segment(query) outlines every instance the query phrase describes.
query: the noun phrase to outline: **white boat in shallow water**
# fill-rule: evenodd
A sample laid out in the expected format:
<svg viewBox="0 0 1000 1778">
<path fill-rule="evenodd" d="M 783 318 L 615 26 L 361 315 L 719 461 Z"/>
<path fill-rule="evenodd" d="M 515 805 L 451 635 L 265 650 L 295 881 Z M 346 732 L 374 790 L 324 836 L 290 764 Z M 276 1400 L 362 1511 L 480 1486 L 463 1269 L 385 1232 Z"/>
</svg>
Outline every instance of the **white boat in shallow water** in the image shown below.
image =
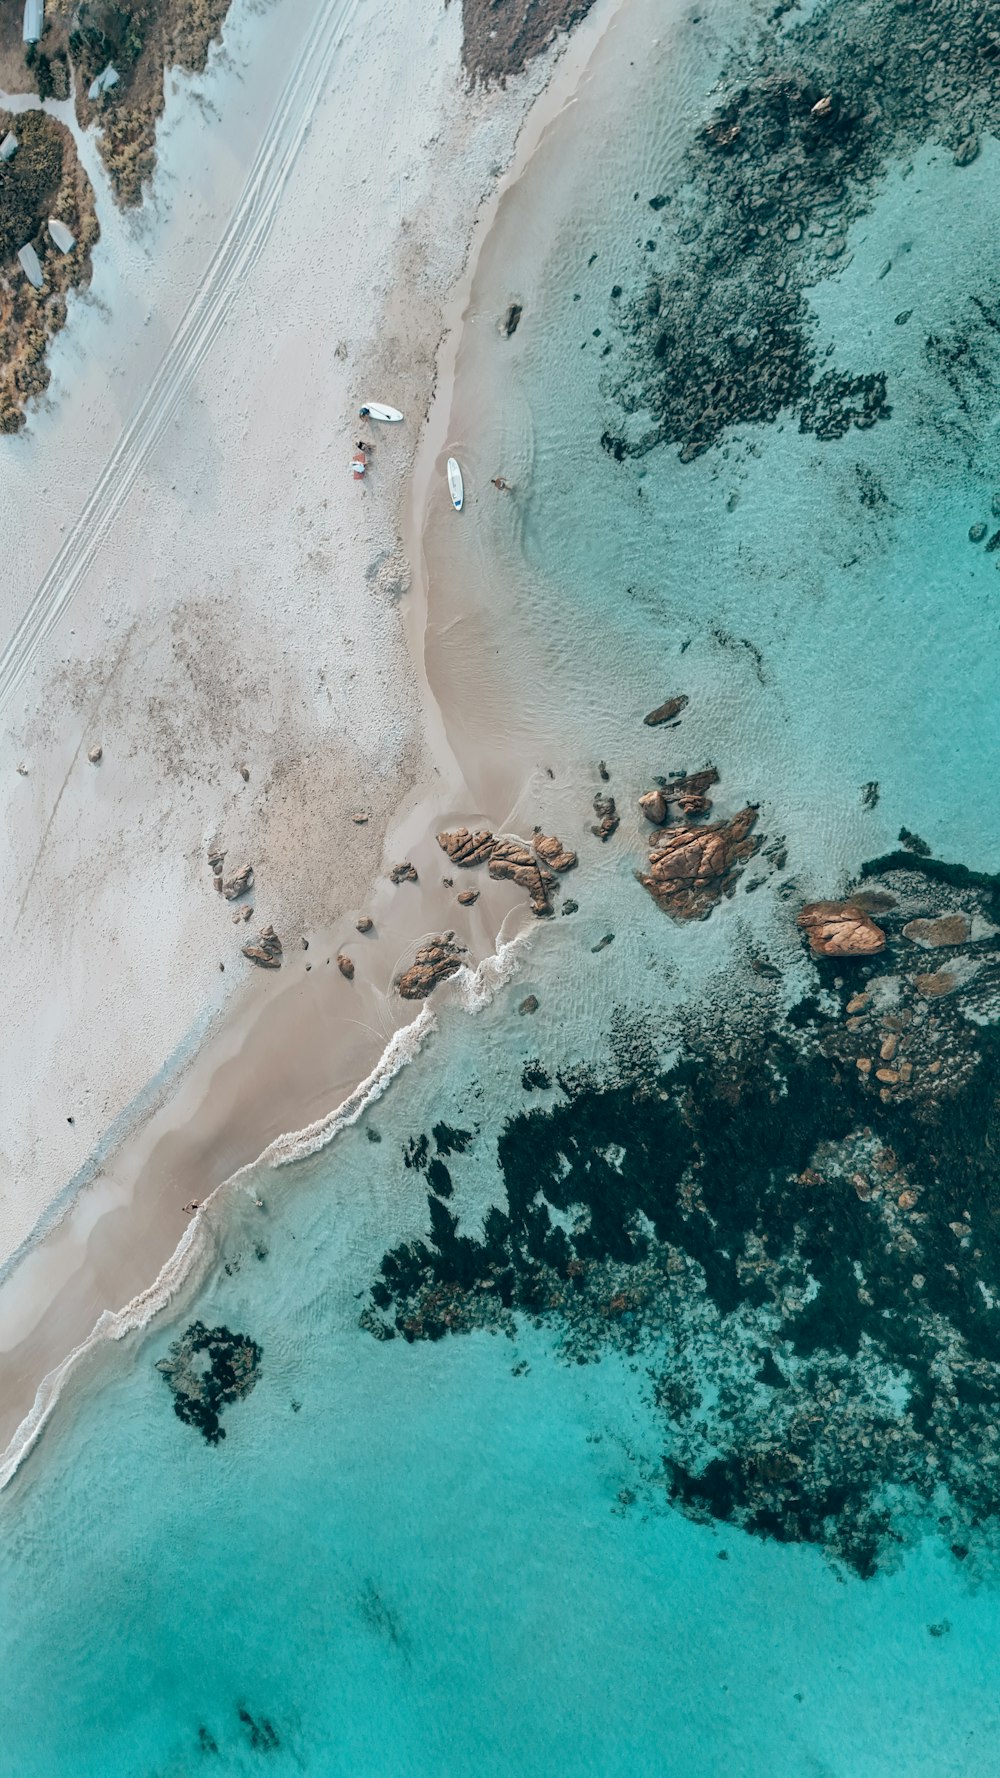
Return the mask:
<svg viewBox="0 0 1000 1778">
<path fill-rule="evenodd" d="M 461 469 L 456 459 L 451 456 L 447 461 L 447 481 L 453 505 L 456 511 L 461 511 L 464 503 L 464 483 Z"/>
</svg>

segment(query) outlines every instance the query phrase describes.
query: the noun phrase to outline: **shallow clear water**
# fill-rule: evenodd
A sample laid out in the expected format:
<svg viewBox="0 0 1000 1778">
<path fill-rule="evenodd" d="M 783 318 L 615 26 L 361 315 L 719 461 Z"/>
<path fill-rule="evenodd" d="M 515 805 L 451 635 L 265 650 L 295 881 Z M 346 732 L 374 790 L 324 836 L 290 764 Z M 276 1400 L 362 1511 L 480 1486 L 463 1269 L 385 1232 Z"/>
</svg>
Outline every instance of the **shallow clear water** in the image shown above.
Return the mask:
<svg viewBox="0 0 1000 1778">
<path fill-rule="evenodd" d="M 515 1342 L 485 1333 L 432 1345 L 380 1344 L 356 1328 L 357 1301 L 388 1232 L 420 1230 L 424 1215 L 422 1178 L 402 1166 L 399 1142 L 435 1115 L 482 1123 L 474 1147 L 451 1165 L 459 1204 L 496 1189 L 484 1070 L 511 1096 L 503 1018 L 487 1013 L 477 1028 L 477 1068 L 457 1017 L 376 1118 L 384 1141 L 371 1145 L 360 1127 L 290 1183 L 269 1178 L 267 1211 L 238 1206 L 226 1246 L 232 1272 L 219 1271 L 196 1305 L 205 1320 L 252 1332 L 264 1349 L 262 1376 L 250 1398 L 227 1411 L 228 1438 L 214 1449 L 175 1418 L 155 1363 L 169 1336 L 158 1328 L 71 1401 L 7 1500 L 0 1563 L 0 1769 L 23 1778 L 90 1777 L 269 1770 L 429 1778 L 436 1774 L 703 1774 L 723 1767 L 740 1778 L 802 1773 L 955 1774 L 990 1770 L 998 1723 L 995 1595 L 928 1538 L 891 1574 L 866 1583 L 837 1573 L 820 1555 L 693 1524 L 664 1507 L 660 1432 L 647 1404 L 643 1361 L 564 1364 L 547 1335 L 526 1329 Z M 255 1748 L 241 1709 L 281 1745 Z"/>
<path fill-rule="evenodd" d="M 472 1230 L 499 1192 L 495 1137 L 525 1103 L 522 1066 L 600 1063 L 621 1008 L 669 1055 L 678 1006 L 758 991 L 740 964 L 758 943 L 786 969 L 777 997 L 791 1003 L 809 979 L 785 907 L 768 891 L 725 904 L 704 926 L 674 928 L 633 883 L 642 840 L 633 800 L 654 772 L 716 760 L 724 808 L 760 800 L 762 826 L 785 835 L 801 893 L 829 893 L 908 824 L 944 855 L 989 870 L 1000 864 L 995 816 L 997 559 L 969 546 L 968 525 L 990 515 L 996 428 L 968 429 L 922 355 L 922 341 L 995 274 L 995 143 L 962 176 L 935 150 L 892 170 L 839 275 L 812 291 L 820 337 L 854 369 L 891 369 L 893 422 L 822 446 L 788 424 L 746 430 L 687 467 L 670 451 L 615 465 L 598 443 L 611 409 L 600 371 L 610 283 L 635 261 L 635 211 L 669 179 L 734 29 L 731 14 L 655 28 L 637 1 L 575 114 L 561 121 L 505 207 L 485 253 L 463 355 L 497 397 L 488 424 L 463 412 L 462 358 L 454 418 L 471 493 L 464 525 L 427 534 L 428 562 L 463 568 L 461 612 L 432 601 L 431 676 L 444 695 L 453 676 L 478 687 L 452 737 L 483 749 L 482 795 L 510 799 L 483 813 L 541 823 L 581 849 L 577 914 L 539 934 L 513 983 L 475 1019 L 445 1002 L 436 1034 L 365 1120 L 314 1161 L 260 1179 L 266 1210 L 236 1198 L 213 1277 L 183 1314 L 248 1333 L 263 1346 L 263 1374 L 215 1449 L 176 1419 L 156 1364 L 177 1328 L 161 1324 L 91 1367 L 0 1504 L 0 1772 L 30 1778 L 307 1770 L 353 1778 L 459 1778 L 460 1773 L 798 1777 L 803 1773 L 928 1778 L 992 1772 L 998 1724 L 997 1584 L 984 1549 L 960 1567 L 927 1524 L 891 1570 L 865 1582 L 834 1569 L 815 1548 L 781 1546 L 682 1518 L 665 1503 L 665 1431 L 650 1401 L 647 1355 L 568 1364 L 550 1327 L 413 1345 L 375 1342 L 357 1319 L 384 1250 L 426 1232 L 426 1178 L 403 1163 L 403 1146 L 441 1120 L 476 1132 L 470 1151 L 452 1163 L 453 1208 Z M 618 848 L 599 849 L 588 833 L 598 757 L 607 757 L 625 817 Z M 681 689 L 692 699 L 678 737 L 642 728 L 643 711 Z M 526 312 L 514 340 L 500 340 L 495 311 L 517 296 Z M 617 122 L 600 157 L 577 151 L 610 114 Z M 499 469 L 518 485 L 508 503 L 481 492 Z M 860 786 L 880 782 L 879 807 L 862 809 Z M 876 511 L 859 497 L 875 476 L 884 494 Z M 534 1019 L 516 1011 L 529 989 L 542 1003 Z"/>
</svg>

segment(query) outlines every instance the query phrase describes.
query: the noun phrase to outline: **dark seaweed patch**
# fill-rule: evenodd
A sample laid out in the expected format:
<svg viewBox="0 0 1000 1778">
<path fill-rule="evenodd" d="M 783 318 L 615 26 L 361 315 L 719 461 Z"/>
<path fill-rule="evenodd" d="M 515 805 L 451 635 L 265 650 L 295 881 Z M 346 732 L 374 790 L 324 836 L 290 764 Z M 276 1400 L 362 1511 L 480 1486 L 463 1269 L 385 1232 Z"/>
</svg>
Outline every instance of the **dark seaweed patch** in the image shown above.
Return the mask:
<svg viewBox="0 0 1000 1778">
<path fill-rule="evenodd" d="M 606 390 L 626 413 L 653 417 L 640 438 L 608 428 L 601 443 L 619 459 L 670 441 L 680 446 L 682 460 L 691 460 L 736 424 L 772 422 L 785 411 L 799 412 L 803 427 L 826 439 L 889 416 L 885 379 L 826 373 L 818 378 L 808 288 L 843 264 L 851 222 L 867 211 L 891 160 L 912 154 L 926 141 L 945 141 L 962 167 L 974 158 L 981 132 L 1000 130 L 1000 89 L 985 73 L 997 57 L 990 19 L 969 0 L 929 0 L 902 25 L 899 0 L 844 0 L 842 5 L 813 9 L 802 23 L 787 30 L 773 14 L 749 57 L 743 46 L 722 80 L 722 102 L 692 138 L 678 186 L 650 201 L 673 200 L 663 219 L 663 264 L 654 275 L 644 255 L 635 294 L 616 308 L 626 348 L 626 368 Z M 926 360 L 948 384 L 961 412 L 972 415 L 975 402 L 995 402 L 999 316 L 989 300 L 976 296 L 954 329 L 927 339 Z"/>
<path fill-rule="evenodd" d="M 1000 1507 L 1000 1224 L 995 1156 L 1000 1146 L 1000 1033 L 991 1022 L 999 977 L 989 949 L 952 947 L 932 959 L 939 972 L 973 961 L 978 971 L 961 993 L 927 998 L 928 958 L 901 931 L 908 918 L 895 883 L 877 904 L 890 941 L 880 957 L 820 968 L 825 997 L 801 1001 L 788 1020 L 738 1049 L 693 1044 L 679 1065 L 664 1074 L 650 1052 L 648 1033 L 618 1030 L 618 1065 L 600 1080 L 585 1070 L 560 1076 L 561 1102 L 528 1108 L 509 1118 L 496 1144 L 504 1194 L 472 1236 L 439 1197 L 428 1197 L 429 1236 L 386 1253 L 362 1322 L 375 1333 L 414 1341 L 486 1325 L 516 1331 L 518 1315 L 557 1326 L 565 1356 L 585 1363 L 608 1346 L 645 1354 L 664 1422 L 667 1491 L 683 1509 L 735 1522 L 760 1535 L 817 1542 L 866 1575 L 898 1535 L 884 1501 L 889 1486 L 931 1503 L 944 1483 L 962 1547 Z M 945 866 L 906 853 L 891 863 L 943 883 Z"/>
<path fill-rule="evenodd" d="M 232 1333 L 225 1327 L 208 1328 L 200 1321 L 194 1321 L 180 1338 L 170 1345 L 168 1356 L 156 1364 L 173 1393 L 175 1414 L 184 1422 L 198 1428 L 208 1443 L 216 1444 L 227 1435 L 220 1422 L 220 1415 L 224 1407 L 247 1396 L 254 1387 L 260 1373 L 262 1353 L 260 1346 L 246 1335 Z"/>
</svg>

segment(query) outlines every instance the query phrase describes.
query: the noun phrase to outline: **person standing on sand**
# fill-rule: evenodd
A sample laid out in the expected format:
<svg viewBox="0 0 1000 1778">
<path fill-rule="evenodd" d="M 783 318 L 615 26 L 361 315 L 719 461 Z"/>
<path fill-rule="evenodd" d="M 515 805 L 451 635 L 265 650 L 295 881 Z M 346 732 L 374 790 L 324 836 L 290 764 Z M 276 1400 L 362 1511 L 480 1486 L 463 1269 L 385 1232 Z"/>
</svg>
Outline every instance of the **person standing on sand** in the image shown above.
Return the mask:
<svg viewBox="0 0 1000 1778">
<path fill-rule="evenodd" d="M 491 479 L 491 484 L 500 491 L 509 492 L 513 492 L 512 486 L 501 476 L 497 476 Z"/>
</svg>

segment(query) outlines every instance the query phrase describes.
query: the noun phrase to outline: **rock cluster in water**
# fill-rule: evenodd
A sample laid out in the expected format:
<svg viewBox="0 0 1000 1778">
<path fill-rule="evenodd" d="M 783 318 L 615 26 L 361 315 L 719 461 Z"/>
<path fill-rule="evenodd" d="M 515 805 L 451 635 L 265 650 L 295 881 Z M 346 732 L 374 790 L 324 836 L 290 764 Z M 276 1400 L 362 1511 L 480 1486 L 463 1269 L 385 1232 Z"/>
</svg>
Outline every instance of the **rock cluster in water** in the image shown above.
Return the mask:
<svg viewBox="0 0 1000 1778">
<path fill-rule="evenodd" d="M 247 1335 L 233 1333 L 225 1327 L 208 1328 L 200 1321 L 195 1321 L 170 1347 L 168 1356 L 158 1362 L 156 1368 L 163 1375 L 173 1394 L 175 1414 L 183 1421 L 198 1428 L 208 1443 L 216 1444 L 227 1435 L 220 1422 L 220 1414 L 226 1406 L 244 1398 L 251 1392 L 260 1374 L 262 1354 L 260 1346 Z"/>
<path fill-rule="evenodd" d="M 742 868 L 760 847 L 763 837 L 752 832 L 757 818 L 757 809 L 749 805 L 729 820 L 699 825 L 680 825 L 658 828 L 650 835 L 648 869 L 636 873 L 639 881 L 664 911 L 681 920 L 706 918 L 722 897 L 732 893 Z"/>
<path fill-rule="evenodd" d="M 548 916 L 552 913 L 551 895 L 557 875 L 572 869 L 577 862 L 577 855 L 564 847 L 557 836 L 547 836 L 536 828 L 530 848 L 515 838 L 494 836 L 490 830 L 462 828 L 437 834 L 438 844 L 454 864 L 461 868 L 469 868 L 485 863 L 492 879 L 512 881 L 527 891 L 533 912 L 539 916 Z M 469 905 L 469 891 L 459 898 Z"/>
<path fill-rule="evenodd" d="M 878 953 L 885 948 L 885 934 L 860 904 L 850 901 L 821 901 L 804 906 L 798 917 L 798 924 L 806 932 L 813 955 L 831 957 L 853 957 Z"/>
<path fill-rule="evenodd" d="M 421 1137 L 406 1162 L 427 1170 L 429 1232 L 386 1253 L 361 1322 L 380 1338 L 429 1339 L 486 1325 L 514 1333 L 519 1316 L 554 1326 L 567 1360 L 587 1361 L 612 1348 L 640 1355 L 663 1423 L 665 1489 L 688 1513 L 735 1523 L 758 1535 L 817 1543 L 865 1575 L 904 1537 L 909 1506 L 931 1507 L 957 1558 L 964 1558 L 982 1523 L 1000 1514 L 1000 1228 L 993 1208 L 1000 1127 L 1000 882 L 897 854 L 868 870 L 861 912 L 877 914 L 885 945 L 858 958 L 816 958 L 817 994 L 735 1042 L 729 1013 L 718 1043 L 691 1032 L 686 1058 L 665 1075 L 639 1035 L 622 1035 L 618 1064 L 608 1077 L 553 1078 L 539 1060 L 524 1067 L 524 1088 L 545 1099 L 507 1122 L 497 1145 L 504 1192 L 493 1208 L 463 1231 Z M 953 980 L 948 994 L 928 993 L 929 974 Z"/>
</svg>

